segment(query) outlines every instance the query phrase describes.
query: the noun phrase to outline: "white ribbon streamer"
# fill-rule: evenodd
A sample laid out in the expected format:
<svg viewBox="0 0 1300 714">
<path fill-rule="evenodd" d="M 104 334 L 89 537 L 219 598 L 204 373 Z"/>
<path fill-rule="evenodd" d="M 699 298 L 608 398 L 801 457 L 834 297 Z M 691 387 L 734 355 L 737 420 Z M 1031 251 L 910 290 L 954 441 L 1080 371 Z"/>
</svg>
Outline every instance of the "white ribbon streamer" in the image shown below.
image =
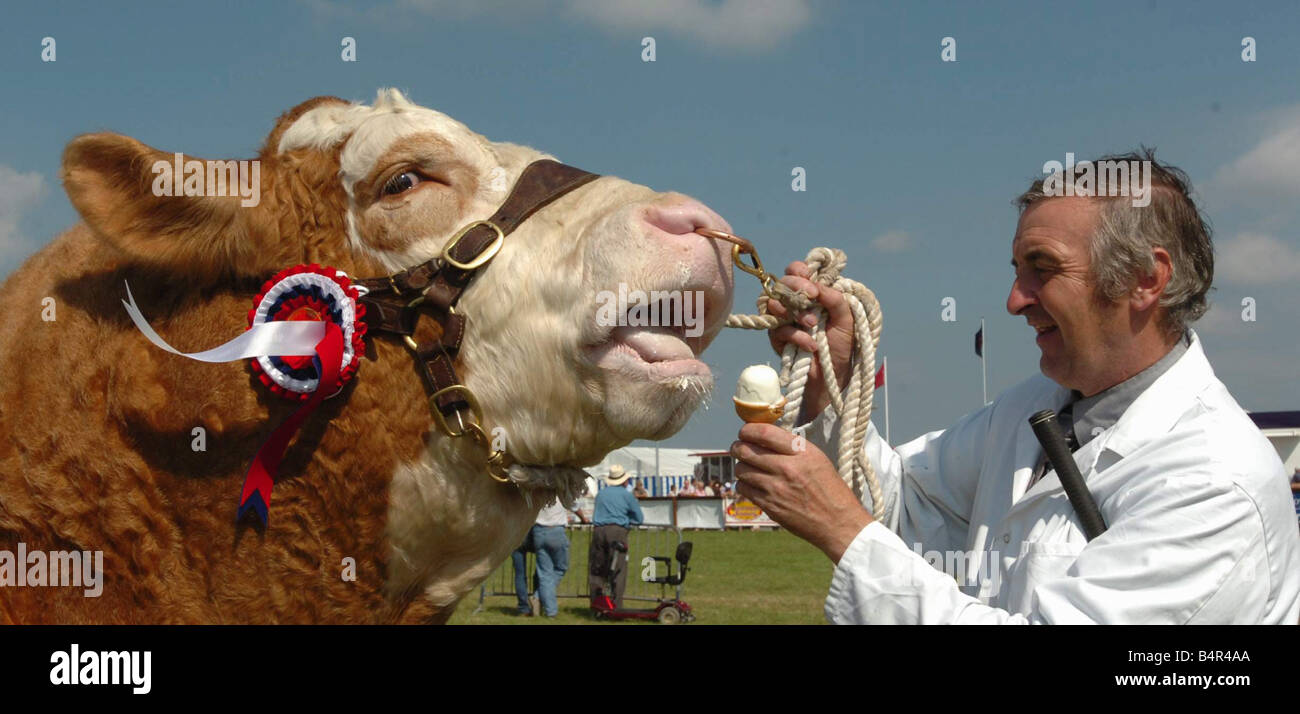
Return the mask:
<svg viewBox="0 0 1300 714">
<path fill-rule="evenodd" d="M 264 356 L 316 356 L 315 347 L 325 336 L 325 323 L 318 321 L 277 321 L 259 324 L 231 340 L 215 348 L 195 353 L 184 353 L 172 347 L 155 332 L 136 305 L 128 284 L 126 288 L 129 300 L 122 300 L 132 320 L 141 333 L 155 345 L 171 353 L 199 361 L 211 363 L 219 363 Z"/>
</svg>

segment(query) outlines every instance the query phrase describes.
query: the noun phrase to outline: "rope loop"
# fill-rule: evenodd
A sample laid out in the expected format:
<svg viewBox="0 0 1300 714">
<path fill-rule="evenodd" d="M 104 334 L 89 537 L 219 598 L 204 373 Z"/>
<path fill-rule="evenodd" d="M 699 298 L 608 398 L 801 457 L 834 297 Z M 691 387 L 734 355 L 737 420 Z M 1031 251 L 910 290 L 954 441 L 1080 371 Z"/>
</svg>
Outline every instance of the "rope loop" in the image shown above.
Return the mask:
<svg viewBox="0 0 1300 714">
<path fill-rule="evenodd" d="M 840 275 L 847 264 L 847 256 L 842 250 L 818 247 L 810 251 L 805 261 L 811 271 L 811 282 L 843 292 L 854 319 L 854 339 L 852 367 L 846 389 L 839 384 L 833 369 L 826 331 L 828 318 L 825 309 L 803 292 L 793 290 L 778 280 L 768 281 L 757 302 L 757 314 L 731 314 L 726 326 L 741 329 L 770 330 L 786 324 L 794 324 L 794 316 L 812 311 L 817 317 L 817 324 L 809 330 L 816 346 L 815 355 L 787 343 L 781 357 L 780 379 L 787 401 L 785 412 L 777 424 L 791 431 L 802 409 L 803 397 L 812 361 L 817 358 L 840 432 L 837 467 L 841 477 L 861 500 L 864 492 L 870 495 L 872 516 L 880 521 L 885 519 L 884 497 L 873 467 L 862 451 L 874 399 L 876 351 L 882 329 L 882 312 L 874 293 L 863 284 Z M 783 319 L 768 313 L 768 301 L 774 299 L 787 308 L 789 317 Z"/>
</svg>

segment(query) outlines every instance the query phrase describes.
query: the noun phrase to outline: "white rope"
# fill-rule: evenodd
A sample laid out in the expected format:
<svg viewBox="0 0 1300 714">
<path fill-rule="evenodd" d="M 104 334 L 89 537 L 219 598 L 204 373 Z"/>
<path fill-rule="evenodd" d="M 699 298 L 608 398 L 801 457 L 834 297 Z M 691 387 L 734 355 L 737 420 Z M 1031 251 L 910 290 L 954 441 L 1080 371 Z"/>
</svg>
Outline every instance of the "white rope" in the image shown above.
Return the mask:
<svg viewBox="0 0 1300 714">
<path fill-rule="evenodd" d="M 876 350 L 881 335 L 882 315 L 875 294 L 863 284 L 839 275 L 848 262 L 843 251 L 818 246 L 808 254 L 806 262 L 811 270 L 811 282 L 843 292 L 854 320 L 854 364 L 844 398 L 834 372 L 825 331 L 828 317 L 825 309 L 802 293 L 793 291 L 780 282 L 773 282 L 771 293 L 765 290 L 758 300 L 758 315 L 734 314 L 728 317 L 727 326 L 744 329 L 767 330 L 794 322 L 795 314 L 810 311 L 818 316 L 817 324 L 809 330 L 816 347 L 816 355 L 831 403 L 830 407 L 840 424 L 838 451 L 838 470 L 841 477 L 860 499 L 865 491 L 870 494 L 873 517 L 881 521 L 886 517 L 883 494 L 872 465 L 862 450 L 873 406 Z M 781 386 L 788 402 L 778 425 L 791 432 L 802 408 L 804 392 L 814 354 L 787 343 L 781 356 Z M 767 313 L 768 299 L 776 299 L 788 309 L 789 317 L 782 319 Z"/>
</svg>

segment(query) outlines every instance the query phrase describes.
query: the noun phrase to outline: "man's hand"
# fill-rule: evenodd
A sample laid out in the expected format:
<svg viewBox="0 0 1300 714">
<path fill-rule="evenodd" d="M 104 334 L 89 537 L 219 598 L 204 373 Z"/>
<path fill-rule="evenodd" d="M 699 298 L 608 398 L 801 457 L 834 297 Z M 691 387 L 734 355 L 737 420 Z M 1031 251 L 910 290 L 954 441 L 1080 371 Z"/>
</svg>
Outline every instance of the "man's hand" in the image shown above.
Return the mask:
<svg viewBox="0 0 1300 714">
<path fill-rule="evenodd" d="M 842 480 L 833 464 L 817 447 L 802 441 L 803 451 L 795 452 L 794 436 L 774 425 L 755 423 L 743 426 L 730 454 L 739 460 L 735 471 L 738 481 L 737 492 L 752 501 L 776 522 L 820 549 L 836 564 L 859 531 L 874 520 Z"/>
<path fill-rule="evenodd" d="M 820 286 L 810 281 L 811 271 L 805 262 L 795 261 L 788 266 L 782 282 L 790 288 L 803 292 L 826 309 L 828 316 L 826 335 L 837 382 L 841 390 L 846 386 L 854 338 L 853 315 L 842 292 L 831 288 Z M 814 359 L 811 364 L 804 394 L 805 415 L 809 419 L 823 411 L 830 402 L 819 361 Z M 810 334 L 792 324 L 779 327 L 769 331 L 769 341 L 779 356 L 787 343 L 792 343 L 802 349 L 815 353 L 815 344 Z M 778 301 L 773 299 L 768 302 L 768 313 L 784 318 L 790 311 Z M 797 317 L 800 324 L 809 328 L 817 323 L 815 313 L 809 312 Z"/>
</svg>

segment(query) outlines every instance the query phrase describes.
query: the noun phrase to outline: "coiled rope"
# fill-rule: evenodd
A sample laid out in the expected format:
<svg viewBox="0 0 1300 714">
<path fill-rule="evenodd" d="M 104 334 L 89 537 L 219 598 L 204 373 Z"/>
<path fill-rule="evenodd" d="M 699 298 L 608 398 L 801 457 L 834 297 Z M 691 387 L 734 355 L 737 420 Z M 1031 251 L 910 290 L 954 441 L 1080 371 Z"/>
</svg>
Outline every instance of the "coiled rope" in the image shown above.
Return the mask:
<svg viewBox="0 0 1300 714">
<path fill-rule="evenodd" d="M 819 247 L 810 251 L 805 261 L 811 270 L 810 282 L 841 291 L 854 318 L 854 361 L 847 390 L 843 397 L 832 363 L 826 332 L 828 316 L 826 309 L 802 292 L 794 291 L 765 272 L 750 242 L 730 234 L 700 228 L 699 234 L 734 242 L 733 259 L 738 267 L 758 277 L 764 286 L 757 303 L 758 314 L 732 314 L 727 318 L 726 327 L 757 330 L 770 330 L 786 324 L 795 324 L 795 317 L 811 310 L 817 317 L 817 324 L 809 329 L 835 418 L 841 423 L 838 453 L 838 472 L 860 500 L 865 490 L 870 495 L 872 516 L 879 520 L 885 519 L 884 497 L 875 472 L 863 449 L 874 400 L 876 351 L 882 328 L 882 315 L 879 303 L 873 292 L 860 282 L 841 276 L 848 259 L 842 250 Z M 784 413 L 777 424 L 791 432 L 801 411 L 805 389 L 814 355 L 787 342 L 781 356 L 780 384 L 787 400 Z M 768 299 L 775 299 L 788 309 L 788 317 L 781 318 L 768 313 Z M 753 256 L 754 267 L 745 266 L 739 257 L 746 252 Z"/>
</svg>

